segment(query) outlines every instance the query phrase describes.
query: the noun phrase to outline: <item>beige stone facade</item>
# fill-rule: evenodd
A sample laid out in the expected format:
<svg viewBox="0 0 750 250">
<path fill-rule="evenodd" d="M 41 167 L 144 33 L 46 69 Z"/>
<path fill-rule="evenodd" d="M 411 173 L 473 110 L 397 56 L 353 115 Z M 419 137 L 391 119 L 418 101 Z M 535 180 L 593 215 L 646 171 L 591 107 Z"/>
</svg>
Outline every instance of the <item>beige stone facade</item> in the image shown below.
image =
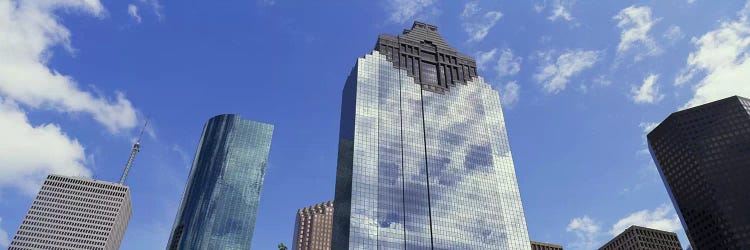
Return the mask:
<svg viewBox="0 0 750 250">
<path fill-rule="evenodd" d="M 90 249 L 113 250 L 119 249 L 121 241 L 128 224 L 132 211 L 129 187 L 120 184 L 84 178 L 62 176 L 58 175 L 49 175 L 46 180 L 19 228 L 9 247 L 10 250 L 42 249 Z"/>
</svg>

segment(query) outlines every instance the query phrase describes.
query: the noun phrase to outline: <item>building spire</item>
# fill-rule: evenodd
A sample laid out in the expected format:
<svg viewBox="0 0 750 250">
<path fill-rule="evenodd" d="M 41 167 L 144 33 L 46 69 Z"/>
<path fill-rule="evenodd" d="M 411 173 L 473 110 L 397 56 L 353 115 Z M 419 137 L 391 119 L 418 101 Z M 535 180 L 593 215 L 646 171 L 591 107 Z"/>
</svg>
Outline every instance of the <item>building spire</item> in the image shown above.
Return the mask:
<svg viewBox="0 0 750 250">
<path fill-rule="evenodd" d="M 136 155 L 140 150 L 140 142 L 143 134 L 149 122 L 150 118 L 151 117 L 147 117 L 146 121 L 139 134 L 131 152 L 123 173 L 118 184 L 123 185 L 127 177 L 129 171 L 132 166 L 134 160 Z"/>
</svg>

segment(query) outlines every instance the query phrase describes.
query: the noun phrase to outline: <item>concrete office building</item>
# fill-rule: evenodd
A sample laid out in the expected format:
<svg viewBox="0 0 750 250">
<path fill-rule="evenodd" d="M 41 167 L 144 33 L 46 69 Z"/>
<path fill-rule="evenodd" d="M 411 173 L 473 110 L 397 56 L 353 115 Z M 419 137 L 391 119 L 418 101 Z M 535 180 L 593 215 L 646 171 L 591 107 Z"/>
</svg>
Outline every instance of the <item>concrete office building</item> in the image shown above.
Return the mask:
<svg viewBox="0 0 750 250">
<path fill-rule="evenodd" d="M 243 119 L 238 115 L 226 114 L 212 117 L 204 127 L 179 210 L 174 223 L 167 249 L 250 249 L 257 213 L 259 201 L 269 154 L 273 129 L 273 125 Z"/>
<path fill-rule="evenodd" d="M 598 249 L 601 250 L 683 250 L 677 236 L 676 233 L 659 230 L 638 226 L 631 226 L 604 245 Z"/>
<path fill-rule="evenodd" d="M 563 250 L 563 247 L 560 245 L 553 244 L 540 242 L 531 241 L 531 250 Z"/>
<path fill-rule="evenodd" d="M 380 35 L 373 51 L 358 59 L 345 84 L 342 99 L 338 162 L 335 192 L 332 249 L 530 249 L 530 243 L 498 91 L 477 74 L 475 61 L 447 44 L 434 25 L 416 22 L 400 35 Z"/>
<path fill-rule="evenodd" d="M 119 248 L 131 215 L 131 200 L 129 187 L 120 184 L 83 178 L 54 175 L 49 175 L 45 181 L 12 241 L 9 246 L 9 250 L 44 249 L 92 249 L 115 250 Z"/>
<path fill-rule="evenodd" d="M 649 149 L 693 248 L 698 249 L 746 250 L 750 248 L 750 200 L 748 185 L 750 178 L 750 100 L 742 97 L 735 96 L 673 113 L 648 134 Z"/>
<path fill-rule="evenodd" d="M 333 219 L 333 214 L 334 210 L 333 201 L 329 201 L 327 202 L 297 210 L 293 243 L 292 250 L 327 250 L 331 249 L 331 236 L 332 232 L 331 228 Z"/>
</svg>

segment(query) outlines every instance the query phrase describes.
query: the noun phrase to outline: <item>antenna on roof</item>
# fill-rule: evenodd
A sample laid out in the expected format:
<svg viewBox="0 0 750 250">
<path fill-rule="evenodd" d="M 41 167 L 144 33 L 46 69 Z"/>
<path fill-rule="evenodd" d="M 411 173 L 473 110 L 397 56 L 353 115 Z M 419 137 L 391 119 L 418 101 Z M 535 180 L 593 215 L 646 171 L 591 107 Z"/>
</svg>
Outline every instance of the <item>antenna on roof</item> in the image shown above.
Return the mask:
<svg viewBox="0 0 750 250">
<path fill-rule="evenodd" d="M 147 118 L 144 125 L 141 130 L 139 135 L 134 145 L 122 175 L 119 182 L 120 185 L 124 185 L 127 176 L 130 169 L 131 168 L 136 155 L 140 150 L 140 142 L 143 134 L 149 122 L 150 118 L 151 117 L 147 117 Z"/>
</svg>

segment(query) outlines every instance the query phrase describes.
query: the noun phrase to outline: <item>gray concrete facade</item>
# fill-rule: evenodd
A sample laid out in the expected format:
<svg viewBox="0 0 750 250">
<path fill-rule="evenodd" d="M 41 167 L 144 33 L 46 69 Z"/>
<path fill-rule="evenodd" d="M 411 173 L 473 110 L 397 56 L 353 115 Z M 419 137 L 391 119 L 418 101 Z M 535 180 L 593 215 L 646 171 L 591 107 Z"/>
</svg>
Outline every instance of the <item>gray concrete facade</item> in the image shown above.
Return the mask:
<svg viewBox="0 0 750 250">
<path fill-rule="evenodd" d="M 113 250 L 118 249 L 128 224 L 132 211 L 130 192 L 129 187 L 115 183 L 84 178 L 55 175 L 49 175 L 43 185 L 20 226 L 10 245 L 8 250 L 45 249 L 92 249 Z"/>
</svg>

